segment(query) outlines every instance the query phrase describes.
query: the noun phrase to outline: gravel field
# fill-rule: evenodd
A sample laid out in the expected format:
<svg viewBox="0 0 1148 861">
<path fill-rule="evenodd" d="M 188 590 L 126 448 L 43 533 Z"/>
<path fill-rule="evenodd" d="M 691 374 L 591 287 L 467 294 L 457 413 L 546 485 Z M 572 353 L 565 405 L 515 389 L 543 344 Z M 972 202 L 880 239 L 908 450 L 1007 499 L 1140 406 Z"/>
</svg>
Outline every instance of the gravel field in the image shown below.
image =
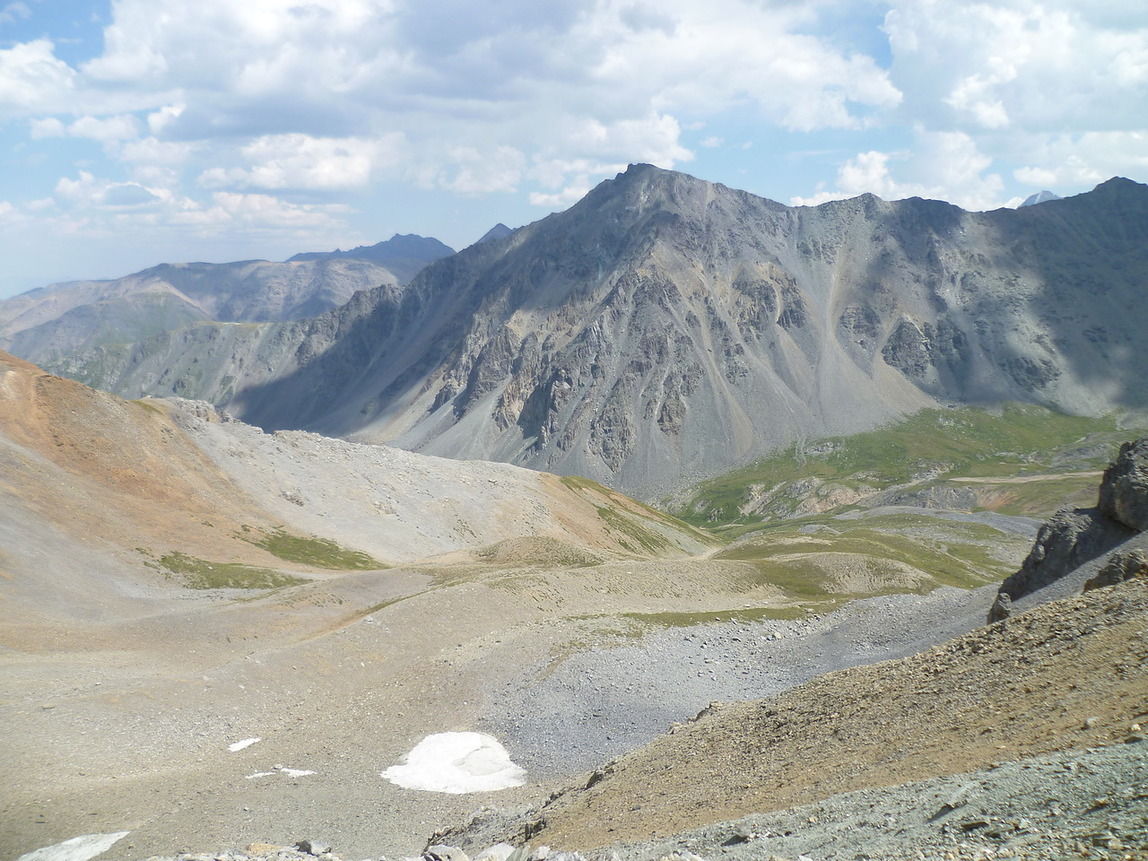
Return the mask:
<svg viewBox="0 0 1148 861">
<path fill-rule="evenodd" d="M 488 694 L 483 725 L 512 749 L 516 761 L 533 773 L 570 775 L 591 769 L 666 732 L 675 723 L 689 719 L 712 702 L 750 700 L 774 694 L 833 670 L 909 655 L 981 625 L 996 594 L 996 585 L 969 592 L 945 587 L 925 595 L 901 594 L 857 601 L 836 612 L 799 621 L 721 622 L 656 630 L 622 645 L 599 645 L 573 655 L 554 668 L 548 660 L 528 667 L 520 679 L 507 680 L 500 689 Z"/>
</svg>

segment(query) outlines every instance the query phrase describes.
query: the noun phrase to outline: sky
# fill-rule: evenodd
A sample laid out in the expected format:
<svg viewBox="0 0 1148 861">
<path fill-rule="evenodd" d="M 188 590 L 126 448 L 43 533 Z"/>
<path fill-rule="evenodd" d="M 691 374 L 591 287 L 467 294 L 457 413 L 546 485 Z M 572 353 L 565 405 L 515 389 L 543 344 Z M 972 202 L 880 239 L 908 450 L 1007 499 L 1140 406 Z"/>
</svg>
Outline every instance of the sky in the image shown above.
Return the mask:
<svg viewBox="0 0 1148 861">
<path fill-rule="evenodd" d="M 916 196 L 943 199 L 974 211 L 1013 205 L 1042 188 L 1064 195 L 1080 193 L 1115 175 L 1148 182 L 1148 2 L 1138 0 L 454 0 L 0 0 L 0 298 L 62 280 L 118 277 L 161 262 L 283 259 L 295 253 L 373 244 L 397 233 L 417 233 L 462 249 L 500 221 L 514 228 L 563 209 L 631 163 L 648 162 L 796 206 L 871 192 L 887 200 Z"/>
</svg>

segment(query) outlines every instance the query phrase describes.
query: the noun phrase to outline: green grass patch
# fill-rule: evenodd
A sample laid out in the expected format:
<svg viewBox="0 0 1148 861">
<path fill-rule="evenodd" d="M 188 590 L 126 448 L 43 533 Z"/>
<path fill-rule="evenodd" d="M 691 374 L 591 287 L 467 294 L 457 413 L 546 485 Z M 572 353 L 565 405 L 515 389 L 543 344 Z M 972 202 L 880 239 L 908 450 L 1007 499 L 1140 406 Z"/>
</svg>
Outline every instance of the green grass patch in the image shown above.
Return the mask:
<svg viewBox="0 0 1148 861">
<path fill-rule="evenodd" d="M 716 546 L 720 543 L 708 530 L 647 504 L 621 494 L 595 481 L 579 476 L 561 476 L 560 480 L 564 486 L 575 491 L 593 493 L 613 503 L 613 513 L 607 517 L 601 513 L 610 507 L 596 505 L 599 514 L 610 525 L 615 525 L 623 519 L 631 519 L 632 526 L 620 531 L 638 530 L 644 533 L 646 541 L 652 539 L 662 549 L 669 547 L 672 542 L 649 528 L 638 525 L 642 517 L 660 524 L 672 531 L 686 535 L 703 545 Z M 632 538 L 644 547 L 646 542 L 632 533 Z M 638 509 L 640 515 L 625 509 Z"/>
<path fill-rule="evenodd" d="M 308 581 L 281 572 L 240 563 L 226 563 L 210 562 L 176 551 L 161 557 L 158 561 L 160 567 L 183 580 L 187 587 L 195 589 L 270 589 L 299 584 Z"/>
<path fill-rule="evenodd" d="M 968 589 L 1001 579 L 1015 570 L 1031 542 L 1027 537 L 1003 533 L 984 524 L 951 522 L 927 515 L 900 514 L 850 519 L 820 517 L 782 523 L 761 530 L 716 554 L 715 559 L 751 563 L 754 582 L 774 585 L 799 598 L 814 598 L 842 594 L 835 573 L 861 564 L 876 582 L 896 583 L 903 565 L 927 575 L 918 588 L 929 589 L 942 585 Z M 874 592 L 905 591 L 903 587 L 893 585 Z"/>
<path fill-rule="evenodd" d="M 629 540 L 619 539 L 619 544 L 631 553 L 639 553 L 643 550 L 652 554 L 660 553 L 669 547 L 670 543 L 664 536 L 643 526 L 637 521 L 614 509 L 607 507 L 597 507 L 596 512 L 609 529 L 626 536 Z"/>
<path fill-rule="evenodd" d="M 779 487 L 783 496 L 788 491 L 783 484 L 812 478 L 850 488 L 884 489 L 892 486 L 955 477 L 1006 477 L 1101 469 L 1116 455 L 1119 441 L 1138 435 L 1135 429 L 1122 428 L 1117 415 L 1098 418 L 1063 415 L 1042 407 L 1015 404 L 994 412 L 970 407 L 925 410 L 896 423 L 869 432 L 795 444 L 752 465 L 703 483 L 678 515 L 688 522 L 705 527 L 763 522 L 763 516 L 741 514 L 741 510 L 755 494 Z"/>
<path fill-rule="evenodd" d="M 389 567 L 365 553 L 347 549 L 330 540 L 313 537 L 304 537 L 291 534 L 281 529 L 257 532 L 249 527 L 242 527 L 239 537 L 283 560 L 320 568 L 335 570 L 372 570 Z"/>
<path fill-rule="evenodd" d="M 649 613 L 629 612 L 620 614 L 621 617 L 646 626 L 669 627 L 690 627 L 715 622 L 757 622 L 771 620 L 793 620 L 805 618 L 810 611 L 802 607 L 789 606 L 785 607 L 760 607 L 702 612 L 665 612 Z M 818 607 L 818 612 L 825 612 L 824 608 Z"/>
</svg>

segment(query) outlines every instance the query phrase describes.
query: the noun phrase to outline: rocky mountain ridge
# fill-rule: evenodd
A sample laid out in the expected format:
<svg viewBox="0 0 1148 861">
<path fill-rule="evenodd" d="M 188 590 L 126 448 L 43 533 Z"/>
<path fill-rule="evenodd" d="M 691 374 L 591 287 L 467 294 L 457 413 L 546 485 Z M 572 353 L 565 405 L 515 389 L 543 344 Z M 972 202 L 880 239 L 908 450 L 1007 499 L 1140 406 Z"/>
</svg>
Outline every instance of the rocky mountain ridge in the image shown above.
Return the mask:
<svg viewBox="0 0 1148 861">
<path fill-rule="evenodd" d="M 397 235 L 390 240 L 350 251 L 300 254 L 283 263 L 255 260 L 220 264 L 208 263 L 163 264 L 113 280 L 67 282 L 55 284 L 0 302 L 0 347 L 37 364 L 86 349 L 139 342 L 159 333 L 205 322 L 249 323 L 305 319 L 344 304 L 355 292 L 384 285 L 402 286 L 429 263 L 454 251 L 435 239 Z"/>
<path fill-rule="evenodd" d="M 1148 187 L 1116 178 L 1087 194 L 1017 210 L 971 213 L 935 200 L 882 201 L 872 195 L 797 209 L 678 173 L 638 165 L 597 187 L 571 209 L 465 250 L 424 270 L 406 291 L 383 286 L 313 320 L 235 331 L 220 326 L 166 334 L 124 351 L 97 349 L 61 360 L 52 369 L 127 396 L 175 394 L 208 400 L 263 428 L 301 428 L 442 455 L 507 461 L 543 470 L 589 476 L 650 499 L 797 439 L 858 431 L 926 406 L 950 403 L 1034 402 L 1061 410 L 1093 414 L 1145 404 L 1148 360 L 1137 312 L 1148 294 Z"/>
</svg>

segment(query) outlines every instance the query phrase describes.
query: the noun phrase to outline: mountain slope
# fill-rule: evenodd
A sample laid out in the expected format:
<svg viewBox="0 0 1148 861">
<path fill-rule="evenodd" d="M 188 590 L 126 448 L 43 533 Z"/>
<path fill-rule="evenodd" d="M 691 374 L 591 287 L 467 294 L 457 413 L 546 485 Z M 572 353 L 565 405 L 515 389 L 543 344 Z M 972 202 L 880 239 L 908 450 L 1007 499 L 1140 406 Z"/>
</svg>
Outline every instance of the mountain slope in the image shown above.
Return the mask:
<svg viewBox="0 0 1148 861">
<path fill-rule="evenodd" d="M 36 364 L 67 354 L 104 345 L 138 342 L 159 333 L 202 321 L 249 322 L 305 319 L 344 304 L 355 292 L 384 285 L 404 285 L 425 265 L 454 252 L 436 239 L 401 235 L 376 245 L 345 252 L 301 254 L 282 264 L 259 260 L 221 264 L 199 263 L 164 264 L 114 280 L 67 282 L 32 291 L 0 303 L 0 346 Z"/>
<path fill-rule="evenodd" d="M 128 401 L 46 373 L 0 351 L 0 537 L 0 599 L 31 614 L 114 617 L 121 613 L 143 612 L 168 591 L 177 558 L 205 560 L 205 564 L 256 566 L 293 578 L 313 576 L 313 569 L 286 561 L 269 550 L 281 536 L 296 536 L 317 546 L 344 545 L 371 555 L 379 566 L 461 551 L 480 551 L 499 542 L 534 540 L 594 557 L 679 557 L 713 546 L 707 535 L 597 485 L 564 483 L 555 477 L 501 464 L 463 463 L 295 433 L 268 435 L 238 422 L 222 422 L 206 404 Z"/>
<path fill-rule="evenodd" d="M 219 327 L 160 337 L 132 348 L 89 351 L 54 364 L 55 370 L 127 395 L 177 393 L 209 399 L 259 426 L 304 428 L 448 456 L 502 460 L 550 471 L 586 475 L 650 499 L 798 439 L 855 432 L 923 407 L 949 403 L 1035 402 L 1058 410 L 1094 414 L 1147 403 L 1148 357 L 1140 320 L 1148 287 L 1148 187 L 1114 178 L 1088 194 L 1017 210 L 970 214 L 945 203 L 915 199 L 887 203 L 871 196 L 795 209 L 677 173 L 640 165 L 599 186 L 573 208 L 429 266 L 404 292 L 382 287 L 314 320 L 236 333 Z"/>
</svg>

